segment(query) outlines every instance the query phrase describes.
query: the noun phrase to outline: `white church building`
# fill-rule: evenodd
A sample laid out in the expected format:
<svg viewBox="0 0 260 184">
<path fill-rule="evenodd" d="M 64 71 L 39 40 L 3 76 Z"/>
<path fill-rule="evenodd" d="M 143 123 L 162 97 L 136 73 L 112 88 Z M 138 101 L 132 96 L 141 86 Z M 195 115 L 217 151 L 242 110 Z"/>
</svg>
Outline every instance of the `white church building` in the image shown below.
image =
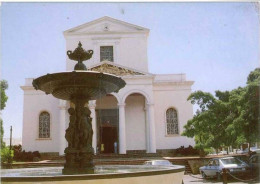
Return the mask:
<svg viewBox="0 0 260 184">
<path fill-rule="evenodd" d="M 66 50 L 74 50 L 80 41 L 84 50 L 93 50 L 94 53 L 91 59 L 84 62 L 89 70 L 98 71 L 105 73 L 110 73 L 121 77 L 126 82 L 126 86 L 117 93 L 113 93 L 99 99 L 90 101 L 88 105 L 91 111 L 93 131 L 93 146 L 96 153 L 114 153 L 114 143 L 117 143 L 118 153 L 122 154 L 131 153 L 158 153 L 166 151 L 171 151 L 182 146 L 186 147 L 190 145 L 194 146 L 194 140 L 180 135 L 186 122 L 193 117 L 193 108 L 191 103 L 187 99 L 191 92 L 191 87 L 194 82 L 186 80 L 185 74 L 166 74 L 160 75 L 149 73 L 148 68 L 148 60 L 147 53 L 149 29 L 118 20 L 106 16 L 84 24 L 63 32 L 66 42 Z M 27 78 L 24 85 L 21 87 L 24 92 L 23 127 L 22 146 L 25 151 L 37 151 L 47 153 L 58 153 L 62 156 L 66 147 L 65 132 L 69 123 L 69 118 L 67 110 L 71 105 L 70 102 L 57 99 L 39 90 L 35 90 L 32 85 L 33 78 Z M 66 66 L 66 71 L 72 71 L 76 63 L 67 57 Z"/>
</svg>

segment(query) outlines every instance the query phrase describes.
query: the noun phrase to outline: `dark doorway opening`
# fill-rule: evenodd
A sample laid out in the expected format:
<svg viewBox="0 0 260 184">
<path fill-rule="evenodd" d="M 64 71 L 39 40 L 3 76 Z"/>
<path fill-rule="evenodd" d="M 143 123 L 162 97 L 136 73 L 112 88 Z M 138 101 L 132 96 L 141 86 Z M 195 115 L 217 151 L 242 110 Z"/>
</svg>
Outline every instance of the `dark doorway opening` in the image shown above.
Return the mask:
<svg viewBox="0 0 260 184">
<path fill-rule="evenodd" d="M 99 109 L 96 111 L 97 117 L 97 131 L 98 129 L 97 136 L 97 142 L 99 153 L 118 153 L 118 109 Z"/>
<path fill-rule="evenodd" d="M 113 150 L 115 149 L 114 146 L 114 142 L 117 142 L 117 128 L 115 127 L 101 127 L 100 131 L 101 137 L 101 141 L 103 145 L 104 143 L 104 149 L 103 153 L 112 153 L 116 152 Z"/>
</svg>

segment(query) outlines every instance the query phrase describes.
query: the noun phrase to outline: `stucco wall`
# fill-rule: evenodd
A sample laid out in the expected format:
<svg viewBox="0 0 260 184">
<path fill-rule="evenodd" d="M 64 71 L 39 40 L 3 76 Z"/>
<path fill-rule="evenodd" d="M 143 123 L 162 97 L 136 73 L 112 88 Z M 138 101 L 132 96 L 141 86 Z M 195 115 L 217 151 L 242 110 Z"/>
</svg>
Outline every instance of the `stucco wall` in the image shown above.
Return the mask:
<svg viewBox="0 0 260 184">
<path fill-rule="evenodd" d="M 24 102 L 23 131 L 23 135 L 22 139 L 23 145 L 23 149 L 27 151 L 52 152 L 59 152 L 59 124 L 59 106 L 58 108 L 59 101 L 52 96 L 38 91 L 32 90 L 26 90 L 24 97 Z M 39 131 L 39 116 L 42 111 L 46 111 L 50 113 L 50 139 L 39 139 L 38 135 Z"/>
<path fill-rule="evenodd" d="M 137 96 L 131 95 L 127 97 L 126 102 L 125 110 L 126 114 L 126 149 L 129 150 L 146 150 L 145 125 L 145 119 L 144 104 L 145 100 L 143 96 Z"/>
<path fill-rule="evenodd" d="M 134 68 L 141 71 L 148 72 L 147 55 L 147 36 L 143 33 L 139 34 L 135 34 L 123 35 L 112 34 L 96 35 L 91 37 L 91 35 L 86 35 L 79 37 L 66 37 L 66 50 L 74 50 L 78 45 L 80 40 L 85 50 L 93 50 L 94 53 L 91 59 L 86 62 L 84 62 L 87 67 L 100 63 L 100 46 L 113 46 L 114 59 L 114 63 L 125 66 L 130 68 Z M 70 60 L 67 56 L 66 60 L 67 66 L 67 70 L 73 70 L 76 63 L 77 62 Z"/>
<path fill-rule="evenodd" d="M 181 146 L 185 146 L 186 147 L 190 145 L 194 146 L 194 140 L 180 135 L 183 131 L 183 127 L 187 122 L 187 121 L 193 117 L 193 111 L 191 103 L 187 99 L 191 92 L 190 86 L 184 86 L 177 85 L 172 87 L 166 86 L 159 86 L 155 87 L 154 95 L 155 113 L 155 118 L 156 140 L 156 149 L 175 149 Z M 166 135 L 166 110 L 171 107 L 177 110 L 179 126 L 179 135 Z"/>
</svg>

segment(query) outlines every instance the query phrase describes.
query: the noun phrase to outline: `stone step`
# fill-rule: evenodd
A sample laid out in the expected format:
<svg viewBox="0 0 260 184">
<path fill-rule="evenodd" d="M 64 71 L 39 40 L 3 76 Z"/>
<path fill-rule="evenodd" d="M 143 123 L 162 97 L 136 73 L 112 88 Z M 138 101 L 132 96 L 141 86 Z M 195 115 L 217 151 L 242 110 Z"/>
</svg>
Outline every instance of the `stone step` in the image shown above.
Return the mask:
<svg viewBox="0 0 260 184">
<path fill-rule="evenodd" d="M 102 154 L 94 155 L 94 159 L 109 159 L 126 158 L 149 158 L 153 157 L 156 158 L 156 157 L 160 158 L 160 155 L 156 153 L 144 153 L 146 154 L 141 153 L 139 154 Z M 49 156 L 48 160 L 64 160 L 65 158 L 65 156 Z"/>
</svg>

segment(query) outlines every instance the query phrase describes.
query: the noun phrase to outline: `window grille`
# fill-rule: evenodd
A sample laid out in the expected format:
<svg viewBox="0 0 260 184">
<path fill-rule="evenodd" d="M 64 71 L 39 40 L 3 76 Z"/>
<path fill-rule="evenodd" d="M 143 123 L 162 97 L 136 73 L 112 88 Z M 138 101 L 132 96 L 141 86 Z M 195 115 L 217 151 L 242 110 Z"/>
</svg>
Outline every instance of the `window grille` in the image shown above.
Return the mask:
<svg viewBox="0 0 260 184">
<path fill-rule="evenodd" d="M 109 61 L 113 62 L 114 61 L 113 58 L 113 46 L 101 46 L 100 49 L 100 60 L 101 62 L 106 60 Z"/>
<path fill-rule="evenodd" d="M 42 112 L 39 117 L 39 138 L 50 138 L 50 114 L 47 112 Z"/>
<path fill-rule="evenodd" d="M 178 126 L 178 122 L 177 111 L 173 108 L 169 108 L 166 112 L 167 129 L 167 135 L 177 134 L 179 133 Z"/>
</svg>

